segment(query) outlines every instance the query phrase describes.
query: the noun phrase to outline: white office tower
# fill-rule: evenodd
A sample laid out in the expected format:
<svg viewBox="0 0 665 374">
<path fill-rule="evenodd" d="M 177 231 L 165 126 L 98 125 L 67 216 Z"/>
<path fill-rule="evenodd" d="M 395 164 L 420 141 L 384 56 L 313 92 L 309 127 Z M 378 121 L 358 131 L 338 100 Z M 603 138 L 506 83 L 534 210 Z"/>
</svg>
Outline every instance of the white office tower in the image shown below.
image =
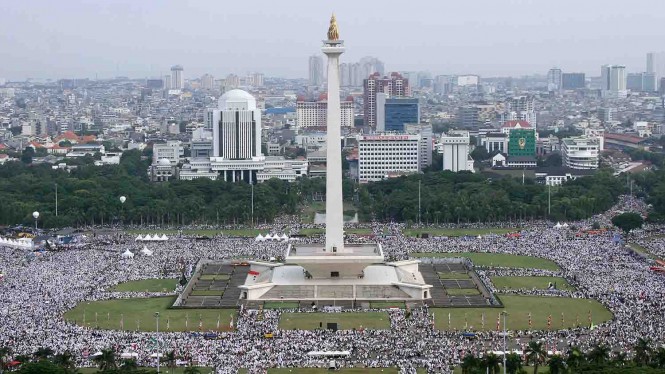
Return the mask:
<svg viewBox="0 0 665 374">
<path fill-rule="evenodd" d="M 602 96 L 605 98 L 625 98 L 627 95 L 627 86 L 626 88 L 627 80 L 625 66 L 619 65 L 603 65 L 601 68 L 602 90 Z"/>
<path fill-rule="evenodd" d="M 170 89 L 179 90 L 185 89 L 184 88 L 184 77 L 183 73 L 184 69 L 181 65 L 176 65 L 172 67 L 171 68 L 171 85 Z"/>
<path fill-rule="evenodd" d="M 553 68 L 549 70 L 548 75 L 548 91 L 552 92 L 555 91 L 560 91 L 562 87 L 562 70 L 558 68 Z"/>
<path fill-rule="evenodd" d="M 378 181 L 388 177 L 394 177 L 402 175 L 416 173 L 420 171 L 421 137 L 419 134 L 378 134 L 376 135 L 362 135 L 358 137 L 358 168 L 359 182 L 364 183 L 372 181 Z"/>
<path fill-rule="evenodd" d="M 170 90 L 172 87 L 171 75 L 165 75 L 163 78 L 164 90 Z"/>
<path fill-rule="evenodd" d="M 322 100 L 318 101 L 296 101 L 297 128 L 323 127 L 327 126 L 327 112 L 328 104 L 327 100 Z M 354 123 L 354 105 L 353 101 L 345 101 L 341 103 L 341 118 L 340 125 L 343 127 L 352 127 Z"/>
<path fill-rule="evenodd" d="M 385 131 L 385 119 L 386 121 L 385 108 L 386 102 L 389 96 L 389 95 L 385 93 L 380 92 L 375 94 L 376 100 L 376 131 L 380 133 Z"/>
<path fill-rule="evenodd" d="M 252 95 L 243 90 L 235 89 L 227 92 L 219 98 L 218 109 L 208 109 L 207 127 L 213 130 L 213 157 L 221 157 L 234 160 L 250 159 L 261 155 L 261 112 L 256 106 L 256 100 Z"/>
<path fill-rule="evenodd" d="M 469 154 L 470 146 L 470 136 L 468 131 L 451 131 L 447 134 L 443 134 L 437 147 L 438 152 L 443 155 L 443 170 L 446 170 L 454 172 L 465 171 L 474 171 L 473 166 L 473 160 L 470 160 Z"/>
<path fill-rule="evenodd" d="M 317 55 L 314 55 L 309 57 L 309 84 L 312 86 L 320 86 L 323 81 L 323 60 L 321 56 Z"/>
<path fill-rule="evenodd" d="M 214 86 L 214 78 L 212 75 L 208 74 L 204 74 L 200 79 L 201 83 L 201 88 L 205 90 L 212 90 Z"/>
<path fill-rule="evenodd" d="M 590 138 L 583 136 L 581 137 L 567 138 L 562 140 L 561 146 L 563 162 L 564 166 L 574 169 L 598 169 L 600 143 L 598 138 L 594 137 Z"/>
</svg>

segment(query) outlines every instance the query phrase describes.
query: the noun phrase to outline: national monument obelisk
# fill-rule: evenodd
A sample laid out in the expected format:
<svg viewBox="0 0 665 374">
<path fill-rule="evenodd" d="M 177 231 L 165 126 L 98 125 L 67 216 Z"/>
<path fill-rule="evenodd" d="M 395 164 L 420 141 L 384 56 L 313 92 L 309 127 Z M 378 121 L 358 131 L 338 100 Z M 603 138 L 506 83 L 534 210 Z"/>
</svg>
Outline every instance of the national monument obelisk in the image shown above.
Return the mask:
<svg viewBox="0 0 665 374">
<path fill-rule="evenodd" d="M 327 164 L 326 175 L 326 219 L 325 250 L 332 252 L 344 252 L 343 215 L 343 209 L 341 143 L 341 120 L 339 74 L 339 57 L 344 51 L 343 41 L 339 39 L 339 34 L 335 17 L 333 13 L 327 35 L 328 39 L 323 41 L 322 52 L 328 57 L 327 70 L 327 147 L 326 160 Z"/>
</svg>

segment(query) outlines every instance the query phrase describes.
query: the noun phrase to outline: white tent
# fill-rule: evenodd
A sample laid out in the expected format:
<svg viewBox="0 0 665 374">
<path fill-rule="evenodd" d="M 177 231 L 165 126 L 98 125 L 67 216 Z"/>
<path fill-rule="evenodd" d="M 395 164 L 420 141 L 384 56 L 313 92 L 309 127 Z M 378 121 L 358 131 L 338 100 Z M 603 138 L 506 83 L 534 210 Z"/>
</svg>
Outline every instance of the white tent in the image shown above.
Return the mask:
<svg viewBox="0 0 665 374">
<path fill-rule="evenodd" d="M 124 359 L 137 358 L 138 358 L 138 353 L 134 352 L 125 352 L 121 353 L 120 357 Z"/>
<path fill-rule="evenodd" d="M 559 223 L 561 222 L 557 222 L 557 224 L 553 227 L 557 228 L 561 228 L 563 226 Z"/>
<path fill-rule="evenodd" d="M 152 240 L 152 236 L 150 234 L 146 234 L 143 238 L 142 241 L 150 241 Z"/>
<path fill-rule="evenodd" d="M 96 357 L 101 356 L 104 354 L 100 351 L 99 351 L 91 355 L 89 356 L 91 357 Z"/>
<path fill-rule="evenodd" d="M 149 356 L 152 358 L 160 357 L 160 359 L 163 355 L 162 353 L 154 353 Z"/>
<path fill-rule="evenodd" d="M 151 256 L 153 255 L 153 251 L 149 250 L 147 247 L 148 246 L 144 246 L 142 250 L 139 252 L 143 255 L 147 256 Z"/>
<path fill-rule="evenodd" d="M 135 241 L 142 241 L 144 240 L 142 235 L 139 234 L 135 239 Z"/>
<path fill-rule="evenodd" d="M 289 237 L 285 234 L 284 233 L 281 237 L 281 240 L 286 241 L 288 241 Z"/>
<path fill-rule="evenodd" d="M 167 241 L 168 239 L 168 237 L 164 234 L 162 234 L 161 239 L 163 241 Z"/>
<path fill-rule="evenodd" d="M 264 238 L 260 233 L 256 236 L 255 241 L 264 241 Z"/>
<path fill-rule="evenodd" d="M 120 255 L 122 256 L 121 257 L 126 259 L 127 258 L 133 258 L 134 256 L 134 254 L 128 249 Z"/>
<path fill-rule="evenodd" d="M 273 238 L 271 234 L 269 232 L 267 235 L 266 233 L 265 240 L 272 240 Z"/>
<path fill-rule="evenodd" d="M 570 226 L 566 223 L 565 223 L 561 226 L 566 227 Z"/>
</svg>

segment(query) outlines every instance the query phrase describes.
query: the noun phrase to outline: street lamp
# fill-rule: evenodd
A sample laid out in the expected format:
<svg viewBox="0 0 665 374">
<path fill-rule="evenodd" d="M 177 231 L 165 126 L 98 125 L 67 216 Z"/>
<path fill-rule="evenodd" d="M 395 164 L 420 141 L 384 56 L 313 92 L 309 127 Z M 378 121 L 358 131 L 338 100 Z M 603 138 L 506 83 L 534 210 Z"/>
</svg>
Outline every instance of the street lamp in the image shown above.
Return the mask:
<svg viewBox="0 0 665 374">
<path fill-rule="evenodd" d="M 37 229 L 37 224 L 40 213 L 38 211 L 34 211 L 32 214 L 32 215 L 35 220 L 35 232 Z"/>
<path fill-rule="evenodd" d="M 124 204 L 126 200 L 126 198 L 125 196 L 121 196 L 120 195 L 119 200 L 121 203 L 121 226 L 124 225 Z"/>
<path fill-rule="evenodd" d="M 159 335 L 158 337 L 159 331 L 159 312 L 155 312 L 156 324 L 156 351 L 157 369 L 157 373 L 161 372 L 160 371 L 160 362 L 159 343 Z"/>
<path fill-rule="evenodd" d="M 500 313 L 503 317 L 503 370 L 504 374 L 506 374 L 506 334 L 507 336 L 506 327 L 506 317 L 508 314 L 505 310 Z"/>
</svg>

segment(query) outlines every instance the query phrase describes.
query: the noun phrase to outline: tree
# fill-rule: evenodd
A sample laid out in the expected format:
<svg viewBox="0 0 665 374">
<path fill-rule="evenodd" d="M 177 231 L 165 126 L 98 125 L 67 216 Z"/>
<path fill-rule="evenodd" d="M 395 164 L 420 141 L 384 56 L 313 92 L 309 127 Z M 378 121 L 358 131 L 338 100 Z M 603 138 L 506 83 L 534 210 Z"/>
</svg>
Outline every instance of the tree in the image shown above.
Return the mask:
<svg viewBox="0 0 665 374">
<path fill-rule="evenodd" d="M 172 373 L 176 366 L 176 363 L 177 359 L 176 354 L 174 350 L 171 351 L 166 353 L 166 354 L 163 360 L 164 360 L 171 373 Z"/>
<path fill-rule="evenodd" d="M 489 374 L 498 374 L 500 370 L 500 362 L 501 362 L 500 358 L 496 355 L 494 353 L 490 352 L 483 358 L 481 365 L 486 369 Z"/>
<path fill-rule="evenodd" d="M 72 143 L 68 140 L 63 140 L 58 143 L 58 145 L 61 147 L 71 147 L 72 145 Z"/>
<path fill-rule="evenodd" d="M 32 162 L 33 157 L 35 153 L 34 149 L 31 147 L 26 147 L 23 151 L 21 155 L 21 161 L 25 164 L 31 164 Z"/>
<path fill-rule="evenodd" d="M 466 354 L 463 359 L 461 364 L 462 374 L 470 374 L 472 373 L 474 369 L 478 368 L 480 365 L 480 360 L 470 353 Z"/>
<path fill-rule="evenodd" d="M 138 368 L 138 364 L 136 359 L 134 358 L 130 358 L 128 359 L 124 359 L 119 369 L 120 369 L 121 372 L 133 372 L 137 370 Z"/>
<path fill-rule="evenodd" d="M 583 364 L 584 364 L 586 360 L 584 354 L 578 346 L 572 346 L 567 353 L 566 362 L 569 368 L 579 368 Z"/>
<path fill-rule="evenodd" d="M 64 369 L 66 373 L 73 373 L 76 371 L 76 367 L 75 363 L 74 358 L 70 351 L 68 350 L 60 354 L 56 354 L 53 361 L 55 364 Z"/>
<path fill-rule="evenodd" d="M 600 344 L 596 344 L 588 354 L 588 359 L 592 362 L 599 366 L 606 364 L 609 360 L 610 349 L 606 345 Z"/>
<path fill-rule="evenodd" d="M 199 368 L 195 366 L 189 366 L 185 368 L 184 373 L 185 374 L 201 374 L 201 372 Z"/>
<path fill-rule="evenodd" d="M 635 357 L 634 359 L 637 365 L 640 366 L 644 365 L 645 366 L 649 364 L 651 352 L 652 352 L 651 343 L 651 339 L 639 338 L 637 342 L 634 347 L 635 351 Z"/>
<path fill-rule="evenodd" d="M 566 372 L 566 368 L 564 359 L 559 355 L 553 355 L 548 361 L 549 373 L 552 374 L 563 374 Z"/>
<path fill-rule="evenodd" d="M 653 363 L 657 368 L 664 369 L 665 367 L 665 348 L 661 347 L 659 347 L 655 353 Z"/>
<path fill-rule="evenodd" d="M 40 347 L 37 351 L 33 353 L 33 356 L 38 360 L 46 360 L 54 354 L 54 351 L 50 348 Z"/>
<path fill-rule="evenodd" d="M 545 361 L 547 357 L 547 353 L 543 347 L 543 343 L 534 341 L 530 341 L 525 351 L 527 364 L 531 363 L 530 364 L 534 366 L 533 374 L 537 374 L 539 365 Z"/>
<path fill-rule="evenodd" d="M 102 354 L 93 358 L 93 360 L 98 366 L 101 370 L 105 370 L 116 369 L 117 367 L 116 361 L 116 357 L 115 353 L 113 349 L 103 349 L 101 352 Z"/>
<path fill-rule="evenodd" d="M 615 216 L 612 219 L 612 224 L 624 231 L 625 234 L 628 235 L 630 231 L 642 227 L 644 221 L 641 215 L 637 213 L 630 212 L 626 212 Z"/>
<path fill-rule="evenodd" d="M 21 374 L 66 374 L 66 370 L 62 368 L 48 360 L 41 360 L 36 362 L 31 362 L 21 365 L 20 369 L 15 372 Z"/>
<path fill-rule="evenodd" d="M 521 368 L 522 370 L 522 358 L 517 353 L 513 352 L 512 352 L 506 356 L 506 369 L 507 373 L 512 374 L 516 374 Z"/>
<path fill-rule="evenodd" d="M 11 352 L 11 348 L 8 346 L 2 346 L 4 347 L 0 347 L 0 371 L 3 371 L 7 369 L 7 364 L 10 358 Z"/>
<path fill-rule="evenodd" d="M 490 154 L 484 146 L 476 146 L 470 155 L 473 159 L 474 161 L 478 162 L 487 160 L 490 158 Z"/>
</svg>

